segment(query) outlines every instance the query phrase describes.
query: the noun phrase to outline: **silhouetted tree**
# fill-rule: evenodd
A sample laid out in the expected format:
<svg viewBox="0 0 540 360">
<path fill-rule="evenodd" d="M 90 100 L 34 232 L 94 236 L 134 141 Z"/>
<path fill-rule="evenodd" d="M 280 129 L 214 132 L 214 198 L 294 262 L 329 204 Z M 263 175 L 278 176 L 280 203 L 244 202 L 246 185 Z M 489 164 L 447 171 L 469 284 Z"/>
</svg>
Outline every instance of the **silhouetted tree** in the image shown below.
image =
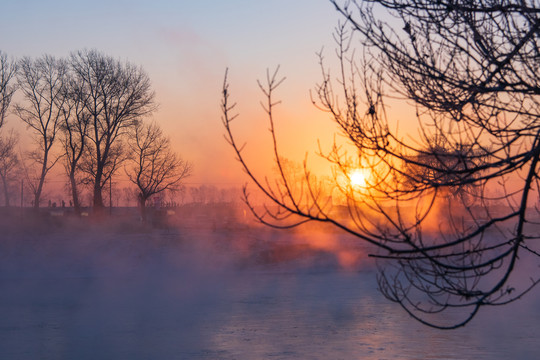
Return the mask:
<svg viewBox="0 0 540 360">
<path fill-rule="evenodd" d="M 428 148 L 424 149 L 419 149 L 415 155 L 411 157 L 403 164 L 403 168 L 408 180 L 406 180 L 411 186 L 410 190 L 419 186 L 423 187 L 426 183 L 433 188 L 438 187 L 447 193 L 441 195 L 446 196 L 449 200 L 457 198 L 462 202 L 472 203 L 478 198 L 479 194 L 478 184 L 470 179 L 465 182 L 462 173 L 466 173 L 467 169 L 477 168 L 483 165 L 482 157 L 471 157 L 470 147 L 466 144 L 460 144 L 461 149 L 453 149 L 447 147 L 436 140 L 429 140 Z M 452 205 L 450 201 L 448 205 Z"/>
<path fill-rule="evenodd" d="M 0 50 L 0 130 L 4 123 L 5 117 L 7 113 L 14 93 L 16 89 L 16 85 L 14 81 L 13 81 L 16 74 L 17 68 L 17 63 L 8 59 L 7 55 Z"/>
<path fill-rule="evenodd" d="M 0 51 L 0 177 L 4 194 L 4 200 L 5 206 L 10 206 L 10 183 L 14 180 L 13 176 L 17 167 L 19 160 L 16 154 L 15 147 L 18 141 L 18 137 L 12 130 L 6 135 L 2 132 L 2 128 L 5 122 L 5 118 L 9 108 L 14 93 L 17 87 L 15 82 L 15 78 L 17 69 L 17 63 L 9 59 L 6 54 Z"/>
<path fill-rule="evenodd" d="M 0 179 L 2 182 L 2 187 L 4 195 L 4 205 L 9 208 L 10 204 L 10 199 L 13 188 L 12 186 L 15 180 L 17 180 L 16 174 L 18 169 L 19 161 L 17 154 L 16 147 L 18 140 L 17 134 L 12 130 L 5 136 L 0 130 Z"/>
<path fill-rule="evenodd" d="M 163 133 L 159 126 L 155 123 L 146 124 L 140 121 L 133 130 L 133 134 L 128 142 L 128 146 L 130 153 L 130 166 L 126 168 L 126 172 L 129 179 L 138 187 L 138 204 L 141 214 L 142 221 L 146 221 L 146 201 L 152 196 L 163 192 L 167 190 L 173 191 L 179 188 L 187 177 L 191 175 L 192 169 L 192 165 L 179 157 L 170 147 L 170 141 Z"/>
<path fill-rule="evenodd" d="M 355 156 L 346 155 L 338 144 L 325 156 L 336 169 L 335 187 L 346 199 L 349 219 L 342 219 L 311 182 L 306 164 L 302 195 L 294 192 L 279 156 L 274 128 L 274 92 L 282 81 L 274 72 L 261 87 L 267 99 L 266 107 L 280 180 L 276 182 L 261 181 L 252 173 L 232 132 L 231 122 L 236 118 L 226 79 L 223 88 L 223 119 L 228 139 L 242 165 L 255 184 L 279 208 L 276 212 L 269 207 L 261 212 L 249 206 L 260 221 L 278 227 L 287 227 L 308 221 L 330 223 L 375 246 L 380 270 L 378 276 L 379 288 L 387 298 L 400 304 L 410 315 L 426 324 L 440 328 L 456 328 L 469 322 L 483 306 L 502 305 L 520 298 L 539 282 L 537 271 L 524 277 L 516 272 L 539 260 L 538 214 L 534 205 L 539 193 L 540 127 L 540 78 L 537 73 L 540 60 L 540 6 L 537 2 L 428 0 L 332 1 L 346 21 L 336 29 L 337 53 L 340 66 L 337 78 L 331 77 L 320 54 L 322 82 L 315 87 L 314 102 L 332 117 L 355 150 Z M 395 95 L 415 103 L 419 125 L 419 138 L 412 139 L 397 132 L 396 123 L 387 118 L 385 99 Z M 443 212 L 440 207 L 440 195 L 462 187 L 475 187 L 476 206 L 456 197 L 456 203 Z M 339 174 L 348 179 L 351 169 L 361 168 L 370 173 L 361 187 L 339 181 Z M 354 33 L 358 36 L 363 51 L 355 54 L 351 45 Z M 433 139 L 444 144 L 444 150 L 434 144 Z M 245 200 L 250 206 L 248 192 L 244 190 Z M 503 196 L 490 197 L 488 193 L 499 193 Z M 385 11 L 389 17 L 379 18 Z"/>
<path fill-rule="evenodd" d="M 142 118 L 155 110 L 154 97 L 148 76 L 142 69 L 129 63 L 124 63 L 94 50 L 73 53 L 70 60 L 75 79 L 86 99 L 85 110 L 89 117 L 85 161 L 81 166 L 90 177 L 93 187 L 93 205 L 96 212 L 101 212 L 104 206 L 102 194 L 102 190 L 110 178 L 126 158 L 123 149 L 122 140 L 129 130 L 135 127 Z"/>
<path fill-rule="evenodd" d="M 44 55 L 40 59 L 33 60 L 27 56 L 20 61 L 17 75 L 19 88 L 23 95 L 24 103 L 15 104 L 15 112 L 22 121 L 26 123 L 33 133 L 37 148 L 29 153 L 30 160 L 38 167 L 37 173 L 33 175 L 33 165 L 30 169 L 32 174 L 27 174 L 34 197 L 34 207 L 38 209 L 45 181 L 46 175 L 55 164 L 59 158 L 52 158 L 52 150 L 60 124 L 63 113 L 62 109 L 66 100 L 65 89 L 67 74 L 67 67 L 65 62 L 48 55 Z"/>
<path fill-rule="evenodd" d="M 71 72 L 65 89 L 66 93 L 66 100 L 63 109 L 63 113 L 61 126 L 62 134 L 61 142 L 63 147 L 64 155 L 64 167 L 68 176 L 74 210 L 76 214 L 80 214 L 80 202 L 79 185 L 81 181 L 79 175 L 80 165 L 86 150 L 89 124 L 90 117 L 86 107 L 89 100 L 89 95 L 81 84 L 85 83 Z"/>
</svg>

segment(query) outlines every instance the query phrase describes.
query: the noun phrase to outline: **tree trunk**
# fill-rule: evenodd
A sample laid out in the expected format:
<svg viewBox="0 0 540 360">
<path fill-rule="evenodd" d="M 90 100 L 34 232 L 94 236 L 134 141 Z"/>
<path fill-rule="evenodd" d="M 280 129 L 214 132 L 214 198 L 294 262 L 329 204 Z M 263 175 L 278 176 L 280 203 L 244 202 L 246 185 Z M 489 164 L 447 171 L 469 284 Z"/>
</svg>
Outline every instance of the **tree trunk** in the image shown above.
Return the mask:
<svg viewBox="0 0 540 360">
<path fill-rule="evenodd" d="M 80 215 L 81 211 L 80 210 L 80 205 L 78 196 L 78 192 L 77 185 L 74 172 L 71 172 L 69 176 L 72 193 L 72 198 L 73 202 L 74 212 L 76 215 Z"/>
<path fill-rule="evenodd" d="M 39 209 L 40 199 L 40 193 L 39 195 L 36 191 L 34 194 L 34 199 L 33 206 L 34 210 L 38 210 Z"/>
<path fill-rule="evenodd" d="M 142 223 L 146 223 L 147 222 L 146 203 L 147 198 L 145 197 L 141 194 L 139 194 L 138 199 L 138 204 L 140 215 L 141 221 Z"/>
<path fill-rule="evenodd" d="M 101 181 L 103 173 L 101 168 L 98 168 L 96 173 L 93 190 L 93 210 L 96 215 L 102 215 L 104 212 L 104 207 L 102 194 L 102 190 Z"/>
<path fill-rule="evenodd" d="M 99 213 L 103 213 L 104 209 L 103 199 L 102 196 L 101 187 L 98 185 L 94 185 L 94 191 L 93 202 L 94 212 Z"/>
<path fill-rule="evenodd" d="M 9 193 L 7 180 L 6 178 L 2 176 L 2 180 L 4 193 L 5 202 L 5 206 L 8 207 L 10 206 L 9 197 Z"/>
<path fill-rule="evenodd" d="M 39 209 L 40 201 L 46 174 L 47 174 L 47 168 L 48 156 L 47 152 L 45 152 L 40 176 L 38 185 L 34 194 L 34 209 Z"/>
</svg>

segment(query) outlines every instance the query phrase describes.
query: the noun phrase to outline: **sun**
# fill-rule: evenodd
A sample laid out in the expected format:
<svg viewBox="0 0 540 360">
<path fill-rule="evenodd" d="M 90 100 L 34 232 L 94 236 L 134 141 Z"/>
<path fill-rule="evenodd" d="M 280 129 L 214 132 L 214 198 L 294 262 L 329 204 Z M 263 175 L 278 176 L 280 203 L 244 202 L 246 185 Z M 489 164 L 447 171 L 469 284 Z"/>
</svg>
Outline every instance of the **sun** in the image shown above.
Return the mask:
<svg viewBox="0 0 540 360">
<path fill-rule="evenodd" d="M 353 187 L 365 187 L 366 185 L 366 175 L 364 171 L 360 169 L 355 169 L 349 173 L 349 177 L 350 185 Z"/>
</svg>

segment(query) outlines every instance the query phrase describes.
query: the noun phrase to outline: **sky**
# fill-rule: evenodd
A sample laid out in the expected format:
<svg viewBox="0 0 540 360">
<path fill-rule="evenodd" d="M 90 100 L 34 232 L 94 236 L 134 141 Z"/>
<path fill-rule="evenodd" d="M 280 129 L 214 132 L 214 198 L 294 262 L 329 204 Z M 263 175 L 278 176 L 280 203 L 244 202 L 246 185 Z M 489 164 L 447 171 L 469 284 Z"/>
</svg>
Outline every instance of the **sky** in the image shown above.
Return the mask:
<svg viewBox="0 0 540 360">
<path fill-rule="evenodd" d="M 316 52 L 324 48 L 330 57 L 333 53 L 332 33 L 340 18 L 329 0 L 275 0 L 269 1 L 235 0 L 226 1 L 210 0 L 189 1 L 185 0 L 122 1 L 108 0 L 85 1 L 69 0 L 7 0 L 2 6 L 3 19 L 0 23 L 0 49 L 14 58 L 25 56 L 38 57 L 44 54 L 65 57 L 78 49 L 96 49 L 114 57 L 143 67 L 150 77 L 159 108 L 152 116 L 170 137 L 177 152 L 194 165 L 194 175 L 187 182 L 193 184 L 238 185 L 246 181 L 231 149 L 225 141 L 220 109 L 221 91 L 225 71 L 228 67 L 232 100 L 236 101 L 240 117 L 233 123 L 240 142 L 247 142 L 248 159 L 256 167 L 269 164 L 270 154 L 267 123 L 259 103 L 262 99 L 256 79 L 265 79 L 266 71 L 280 65 L 280 74 L 287 78 L 276 94 L 281 101 L 277 113 L 277 129 L 284 156 L 302 161 L 307 151 L 313 159 L 318 139 L 327 144 L 337 130 L 327 115 L 313 107 L 309 92 L 321 78 Z M 16 127 L 23 136 L 26 131 L 12 114 L 6 127 Z"/>
</svg>

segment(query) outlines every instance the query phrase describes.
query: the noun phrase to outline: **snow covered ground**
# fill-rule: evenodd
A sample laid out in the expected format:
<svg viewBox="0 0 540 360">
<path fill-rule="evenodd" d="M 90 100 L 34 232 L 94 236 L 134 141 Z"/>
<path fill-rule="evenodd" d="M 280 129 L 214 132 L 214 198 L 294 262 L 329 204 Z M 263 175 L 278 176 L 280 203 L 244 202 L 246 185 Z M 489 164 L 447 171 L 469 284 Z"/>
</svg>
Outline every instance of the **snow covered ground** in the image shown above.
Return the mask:
<svg viewBox="0 0 540 360">
<path fill-rule="evenodd" d="M 464 328 L 452 331 L 435 330 L 419 324 L 396 305 L 387 301 L 376 289 L 375 271 L 363 254 L 364 249 L 338 234 L 282 234 L 264 228 L 197 226 L 164 229 L 144 229 L 128 225 L 103 226 L 96 224 L 53 228 L 33 226 L 3 229 L 0 245 L 0 359 L 538 359 L 540 355 L 540 295 L 538 289 L 522 300 L 504 307 L 482 311 L 474 321 Z"/>
</svg>

